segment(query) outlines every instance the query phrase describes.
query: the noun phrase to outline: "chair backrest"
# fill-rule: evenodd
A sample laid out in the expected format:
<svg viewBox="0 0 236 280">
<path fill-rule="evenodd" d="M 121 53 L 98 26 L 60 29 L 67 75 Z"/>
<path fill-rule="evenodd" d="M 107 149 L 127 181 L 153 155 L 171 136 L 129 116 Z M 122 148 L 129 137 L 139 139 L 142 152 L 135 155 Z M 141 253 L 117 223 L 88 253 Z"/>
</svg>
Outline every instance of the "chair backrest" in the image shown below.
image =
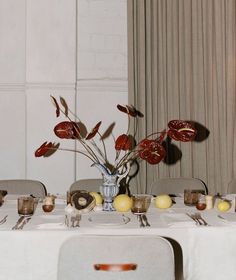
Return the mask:
<svg viewBox="0 0 236 280">
<path fill-rule="evenodd" d="M 152 183 L 150 193 L 154 195 L 165 194 L 173 194 L 184 193 L 184 189 L 197 189 L 204 190 L 207 195 L 208 191 L 206 185 L 202 180 L 195 178 L 187 178 L 181 177 L 179 178 L 162 178 L 157 180 Z"/>
<path fill-rule="evenodd" d="M 227 193 L 230 194 L 236 194 L 236 179 L 232 179 L 228 184 Z"/>
<path fill-rule="evenodd" d="M 69 239 L 64 243 L 60 249 L 58 265 L 58 280 L 92 280 L 97 279 L 108 280 L 120 280 L 118 279 L 137 280 L 174 280 L 174 255 L 172 245 L 164 238 L 157 236 L 93 236 L 76 236 Z"/>
<path fill-rule="evenodd" d="M 22 195 L 31 194 L 39 198 L 44 198 L 47 193 L 45 185 L 39 181 L 34 180 L 20 179 L 16 179 L 12 180 L 0 180 L 0 190 L 5 190 L 9 193 L 7 194 L 17 194 Z"/>
<path fill-rule="evenodd" d="M 103 179 L 82 179 L 77 181 L 76 181 L 72 184 L 70 188 L 70 192 L 78 190 L 82 190 L 91 191 L 100 192 L 100 185 L 101 187 L 103 183 Z"/>
</svg>

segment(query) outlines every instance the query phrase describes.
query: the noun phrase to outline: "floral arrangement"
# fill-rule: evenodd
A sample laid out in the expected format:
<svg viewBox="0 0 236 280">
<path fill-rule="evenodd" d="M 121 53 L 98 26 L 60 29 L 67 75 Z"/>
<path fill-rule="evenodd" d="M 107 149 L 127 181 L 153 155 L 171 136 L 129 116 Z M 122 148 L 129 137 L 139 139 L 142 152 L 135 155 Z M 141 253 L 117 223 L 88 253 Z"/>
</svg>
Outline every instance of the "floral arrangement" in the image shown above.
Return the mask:
<svg viewBox="0 0 236 280">
<path fill-rule="evenodd" d="M 160 132 L 155 132 L 147 136 L 139 142 L 136 142 L 137 123 L 139 118 L 143 117 L 142 113 L 140 112 L 132 106 L 128 105 L 125 106 L 117 105 L 117 109 L 122 113 L 126 114 L 128 118 L 128 127 L 126 133 L 119 135 L 116 139 L 114 136 L 114 147 L 116 153 L 114 163 L 112 163 L 108 160 L 106 150 L 105 139 L 99 130 L 101 125 L 101 120 L 87 133 L 82 132 L 81 126 L 82 122 L 68 107 L 64 98 L 60 97 L 60 102 L 57 101 L 55 97 L 51 96 L 54 105 L 56 109 L 56 116 L 59 117 L 62 113 L 67 120 L 59 123 L 54 127 L 54 134 L 61 139 L 72 139 L 77 141 L 81 144 L 82 150 L 74 150 L 63 148 L 61 148 L 59 143 L 45 142 L 34 152 L 36 157 L 46 156 L 57 150 L 72 151 L 83 155 L 90 159 L 95 164 L 100 164 L 104 166 L 108 169 L 110 174 L 115 174 L 120 169 L 124 168 L 127 164 L 131 163 L 135 160 L 139 161 L 143 160 L 152 165 L 157 164 L 165 158 L 166 152 L 163 146 L 163 142 L 168 136 L 176 141 L 188 142 L 194 140 L 197 133 L 196 130 L 190 122 L 178 120 L 173 120 L 168 123 L 168 127 Z M 130 123 L 132 119 L 134 122 L 135 132 L 131 135 L 130 128 Z M 100 142 L 95 142 L 96 138 Z"/>
</svg>

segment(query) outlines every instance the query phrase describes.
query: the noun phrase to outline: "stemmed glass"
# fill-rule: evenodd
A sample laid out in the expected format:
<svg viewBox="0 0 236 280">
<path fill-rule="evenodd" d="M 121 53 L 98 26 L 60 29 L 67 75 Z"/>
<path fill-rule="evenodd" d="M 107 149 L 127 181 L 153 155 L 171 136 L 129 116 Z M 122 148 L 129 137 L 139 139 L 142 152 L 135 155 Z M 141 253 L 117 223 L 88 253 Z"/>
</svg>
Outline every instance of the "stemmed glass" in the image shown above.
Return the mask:
<svg viewBox="0 0 236 280">
<path fill-rule="evenodd" d="M 133 204 L 131 210 L 131 211 L 135 216 L 136 214 L 140 224 L 140 227 L 150 226 L 150 225 L 147 220 L 146 213 L 150 205 L 152 196 L 151 195 L 143 194 L 134 194 L 136 195 L 132 195 Z"/>
</svg>

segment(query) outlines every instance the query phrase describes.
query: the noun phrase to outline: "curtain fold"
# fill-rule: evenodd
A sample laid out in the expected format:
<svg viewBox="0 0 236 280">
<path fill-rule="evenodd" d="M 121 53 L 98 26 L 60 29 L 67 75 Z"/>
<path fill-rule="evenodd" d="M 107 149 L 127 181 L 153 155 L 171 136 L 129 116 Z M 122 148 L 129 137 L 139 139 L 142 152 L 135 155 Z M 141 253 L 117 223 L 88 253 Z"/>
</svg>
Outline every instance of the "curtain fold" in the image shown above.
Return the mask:
<svg viewBox="0 0 236 280">
<path fill-rule="evenodd" d="M 211 193 L 219 192 L 226 193 L 229 181 L 236 176 L 236 145 L 234 140 L 236 135 L 235 127 L 236 109 L 236 15 L 236 0 L 127 0 L 128 4 L 128 67 L 129 89 L 129 102 L 139 109 L 145 116 L 139 123 L 138 138 L 141 139 L 153 132 L 163 130 L 171 119 L 178 119 L 194 121 L 200 132 L 197 141 L 186 143 L 171 142 L 168 146 L 169 164 L 163 163 L 153 166 L 142 163 L 135 184 L 140 192 L 149 192 L 151 184 L 156 178 L 185 176 L 199 178 L 206 182 Z M 178 155 L 181 150 L 182 158 L 174 164 L 171 160 L 173 155 Z"/>
</svg>

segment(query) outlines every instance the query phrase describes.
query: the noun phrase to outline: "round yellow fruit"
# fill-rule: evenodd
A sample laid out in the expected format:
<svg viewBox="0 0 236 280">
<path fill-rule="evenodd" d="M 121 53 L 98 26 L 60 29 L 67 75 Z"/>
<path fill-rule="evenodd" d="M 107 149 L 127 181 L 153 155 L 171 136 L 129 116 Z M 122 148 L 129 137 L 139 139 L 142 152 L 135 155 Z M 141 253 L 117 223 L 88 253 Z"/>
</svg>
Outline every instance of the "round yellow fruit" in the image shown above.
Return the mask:
<svg viewBox="0 0 236 280">
<path fill-rule="evenodd" d="M 131 198 L 127 195 L 125 194 L 121 194 L 117 196 L 116 196 L 113 202 L 113 207 L 114 207 L 116 211 L 121 212 L 125 212 L 129 211 L 132 207 L 133 202 Z"/>
<path fill-rule="evenodd" d="M 155 205 L 157 208 L 164 209 L 170 208 L 172 205 L 172 200 L 170 196 L 166 194 L 160 194 L 162 195 L 158 195 L 155 200 Z"/>
<path fill-rule="evenodd" d="M 102 204 L 103 200 L 103 198 L 99 193 L 95 192 L 90 192 L 89 194 L 93 196 L 95 198 L 96 204 L 97 205 Z"/>
<path fill-rule="evenodd" d="M 219 201 L 217 205 L 217 209 L 222 212 L 224 212 L 228 211 L 231 207 L 231 206 L 230 202 L 225 200 L 220 200 L 222 201 Z"/>
</svg>

